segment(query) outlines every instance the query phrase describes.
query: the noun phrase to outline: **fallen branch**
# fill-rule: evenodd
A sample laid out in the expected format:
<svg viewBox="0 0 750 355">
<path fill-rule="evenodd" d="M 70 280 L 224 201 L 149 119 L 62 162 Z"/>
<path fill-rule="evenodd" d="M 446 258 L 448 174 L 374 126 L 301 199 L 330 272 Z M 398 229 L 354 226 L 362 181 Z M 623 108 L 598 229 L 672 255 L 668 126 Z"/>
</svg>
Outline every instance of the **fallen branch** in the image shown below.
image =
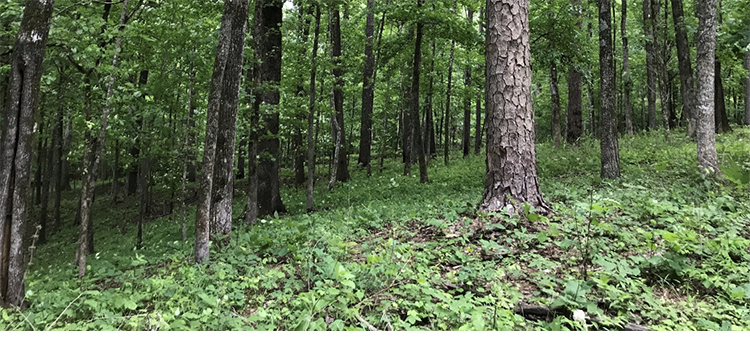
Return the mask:
<svg viewBox="0 0 750 355">
<path fill-rule="evenodd" d="M 380 331 L 369 323 L 358 314 L 354 312 L 354 316 L 362 323 L 366 326 L 369 331 Z"/>
</svg>

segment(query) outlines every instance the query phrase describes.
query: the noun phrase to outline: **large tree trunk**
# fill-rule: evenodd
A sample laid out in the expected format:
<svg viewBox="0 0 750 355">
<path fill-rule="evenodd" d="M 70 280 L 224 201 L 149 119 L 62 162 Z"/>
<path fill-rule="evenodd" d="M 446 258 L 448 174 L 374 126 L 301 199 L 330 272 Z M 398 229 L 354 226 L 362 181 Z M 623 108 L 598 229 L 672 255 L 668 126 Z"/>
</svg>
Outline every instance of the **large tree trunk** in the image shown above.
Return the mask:
<svg viewBox="0 0 750 355">
<path fill-rule="evenodd" d="M 369 168 L 371 160 L 372 132 L 372 121 L 374 94 L 374 83 L 373 79 L 375 60 L 373 53 L 374 21 L 374 0 L 367 0 L 367 13 L 365 31 L 365 62 L 363 74 L 362 109 L 360 131 L 360 140 L 358 164 L 363 167 Z"/>
<path fill-rule="evenodd" d="M 255 14 L 256 28 L 256 60 L 260 60 L 259 79 L 259 85 L 263 88 L 260 97 L 261 104 L 269 107 L 261 110 L 258 132 L 263 132 L 264 137 L 258 137 L 256 154 L 260 157 L 257 167 L 257 210 L 259 216 L 271 215 L 275 212 L 286 212 L 286 208 L 281 200 L 279 174 L 280 151 L 279 130 L 279 116 L 278 107 L 280 100 L 279 86 L 281 78 L 282 46 L 281 29 L 283 0 L 256 0 Z"/>
<path fill-rule="evenodd" d="M 624 88 L 623 99 L 626 133 L 633 136 L 634 132 L 632 118 L 632 107 L 631 103 L 632 81 L 629 66 L 629 43 L 626 29 L 627 15 L 627 0 L 622 0 L 621 32 L 623 53 L 623 59 L 622 80 Z"/>
<path fill-rule="evenodd" d="M 231 229 L 231 206 L 233 176 L 234 146 L 239 95 L 239 87 L 241 76 L 248 8 L 248 0 L 226 0 L 222 17 L 218 47 L 209 92 L 206 137 L 201 175 L 201 181 L 196 219 L 195 246 L 195 259 L 197 263 L 205 263 L 209 257 L 209 235 L 216 233 L 229 236 Z"/>
<path fill-rule="evenodd" d="M 420 84 L 421 48 L 423 33 L 423 25 L 421 21 L 417 21 L 416 32 L 414 58 L 412 69 L 412 79 L 410 103 L 410 119 L 412 122 L 413 132 L 412 136 L 415 141 L 413 145 L 419 166 L 421 183 L 428 183 L 429 179 L 427 173 L 427 168 L 425 158 L 425 152 L 420 123 L 420 114 L 419 116 L 420 100 L 419 90 Z M 421 8 L 422 4 L 422 0 L 417 0 L 417 9 Z M 407 166 L 411 163 L 408 161 Z"/>
<path fill-rule="evenodd" d="M 712 174 L 720 174 L 715 138 L 714 101 L 715 50 L 716 46 L 716 22 L 717 0 L 706 0 L 697 2 L 696 11 L 699 23 L 696 35 L 697 55 L 696 63 L 697 81 L 697 108 L 696 112 L 697 132 L 697 150 L 698 162 L 703 171 Z"/>
<path fill-rule="evenodd" d="M 553 62 L 550 67 L 550 82 L 551 108 L 551 132 L 555 146 L 559 148 L 561 145 L 560 118 L 560 99 L 558 89 L 558 76 L 556 64 Z"/>
<path fill-rule="evenodd" d="M 690 52 L 685 23 L 682 0 L 671 0 L 676 42 L 680 77 L 680 84 L 683 107 L 683 117 L 688 121 L 687 135 L 691 137 L 695 137 L 696 127 L 696 120 L 695 113 L 696 107 L 695 90 L 693 78 L 693 73 L 690 56 Z"/>
<path fill-rule="evenodd" d="M 566 131 L 565 136 L 568 143 L 574 143 L 580 138 L 583 132 L 582 107 L 582 75 L 575 67 L 571 66 L 568 70 L 568 106 L 566 118 Z M 581 0 L 572 0 L 577 20 L 577 25 L 581 30 L 580 10 Z"/>
<path fill-rule="evenodd" d="M 319 5 L 315 5 L 315 25 L 311 58 L 310 96 L 309 107 L 310 111 L 307 120 L 307 167 L 308 171 L 307 176 L 306 203 L 306 210 L 308 213 L 313 211 L 314 207 L 313 193 L 314 189 L 315 159 L 315 144 L 313 136 L 316 100 L 316 88 L 317 56 L 320 27 L 320 21 L 321 13 Z"/>
<path fill-rule="evenodd" d="M 108 77 L 106 98 L 102 112 L 100 129 L 97 137 L 90 136 L 86 143 L 85 154 L 86 172 L 82 180 L 81 201 L 80 216 L 81 216 L 79 236 L 77 246 L 76 260 L 78 268 L 78 275 L 79 279 L 86 275 L 86 256 L 89 251 L 93 252 L 93 231 L 93 220 L 91 214 L 97 177 L 97 172 L 101 155 L 104 148 L 108 118 L 111 108 L 111 103 L 114 90 L 115 75 L 113 71 Z M 122 41 L 121 33 L 116 40 L 114 53 L 112 63 L 112 69 L 117 68 Z M 126 21 L 128 0 L 124 0 L 121 12 L 119 29 L 122 30 Z"/>
<path fill-rule="evenodd" d="M 745 104 L 745 112 L 744 121 L 745 125 L 750 125 L 750 50 L 744 53 L 744 67 L 749 73 L 745 80 L 744 90 L 745 96 L 744 100 Z"/>
<path fill-rule="evenodd" d="M 611 0 L 599 0 L 599 57 L 601 92 L 602 97 L 601 102 L 601 137 L 600 141 L 601 157 L 601 178 L 614 179 L 620 177 L 619 153 L 614 102 L 615 87 L 614 80 L 613 53 L 613 41 L 611 36 L 612 26 L 610 7 Z"/>
<path fill-rule="evenodd" d="M 646 66 L 647 78 L 648 121 L 648 129 L 653 130 L 657 129 L 656 118 L 656 53 L 655 37 L 654 28 L 654 18 L 652 0 L 643 0 L 643 17 L 646 54 L 647 54 Z"/>
<path fill-rule="evenodd" d="M 6 303 L 20 307 L 24 298 L 24 273 L 23 240 L 27 233 L 28 191 L 31 167 L 31 148 L 37 111 L 41 76 L 43 72 L 42 66 L 52 15 L 54 0 L 27 0 L 13 52 L 6 101 L 3 136 L 0 157 L 0 304 Z"/>
<path fill-rule="evenodd" d="M 485 188 L 479 209 L 485 212 L 500 211 L 507 208 L 510 213 L 521 213 L 525 201 L 542 213 L 547 213 L 551 208 L 541 194 L 537 173 L 534 118 L 531 93 L 531 66 L 529 32 L 529 0 L 488 0 L 487 5 L 487 23 L 485 59 L 486 67 L 485 99 L 486 105 L 487 139 L 487 151 Z"/>
</svg>

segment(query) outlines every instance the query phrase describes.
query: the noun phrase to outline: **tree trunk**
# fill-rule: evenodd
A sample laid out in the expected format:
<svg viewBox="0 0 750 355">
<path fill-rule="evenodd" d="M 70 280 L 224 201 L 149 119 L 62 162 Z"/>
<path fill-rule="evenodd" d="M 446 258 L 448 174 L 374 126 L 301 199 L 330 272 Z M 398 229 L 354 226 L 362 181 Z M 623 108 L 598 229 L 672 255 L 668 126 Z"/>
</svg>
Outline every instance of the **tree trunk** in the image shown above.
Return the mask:
<svg viewBox="0 0 750 355">
<path fill-rule="evenodd" d="M 612 24 L 610 8 L 611 0 L 599 0 L 599 57 L 601 92 L 601 137 L 600 141 L 601 157 L 601 178 L 614 179 L 620 177 L 619 153 L 614 102 L 614 96 L 615 92 L 613 58 Z"/>
<path fill-rule="evenodd" d="M 656 51 L 654 27 L 654 18 L 652 0 L 643 0 L 643 9 L 645 45 L 647 57 L 646 63 L 647 81 L 648 118 L 648 129 L 653 130 L 657 129 L 656 118 L 656 56 L 655 51 Z"/>
<path fill-rule="evenodd" d="M 61 190 L 64 191 L 70 190 L 72 189 L 70 181 L 71 180 L 70 171 L 70 164 L 67 157 L 70 151 L 72 146 L 73 134 L 72 135 L 73 127 L 72 128 L 73 121 L 72 117 L 65 122 L 65 127 L 63 131 L 61 153 L 61 181 L 60 183 L 62 187 Z"/>
<path fill-rule="evenodd" d="M 697 55 L 696 63 L 697 81 L 697 108 L 696 112 L 697 132 L 697 149 L 698 163 L 703 171 L 710 174 L 721 174 L 719 169 L 715 138 L 714 104 L 714 87 L 716 34 L 717 30 L 716 21 L 717 0 L 706 0 L 697 2 L 696 11 L 699 23 L 696 35 Z"/>
<path fill-rule="evenodd" d="M 26 0 L 18 34 L 13 49 L 6 100 L 5 119 L 0 161 L 0 240 L 0 304 L 7 303 L 14 306 L 21 306 L 24 298 L 24 273 L 23 240 L 27 233 L 28 191 L 31 166 L 31 148 L 37 112 L 43 61 L 52 15 L 54 0 Z"/>
<path fill-rule="evenodd" d="M 479 156 L 481 146 L 483 133 L 482 126 L 481 114 L 482 100 L 478 94 L 475 105 L 476 114 L 475 131 L 475 137 L 474 154 Z M 483 27 L 484 15 L 484 11 L 482 7 L 480 7 L 479 17 L 478 22 L 478 28 L 480 35 L 484 33 Z"/>
<path fill-rule="evenodd" d="M 695 113 L 696 107 L 695 90 L 693 78 L 693 73 L 690 56 L 690 52 L 685 23 L 682 0 L 671 0 L 677 50 L 680 78 L 680 84 L 683 107 L 683 117 L 688 121 L 687 135 L 690 137 L 695 137 L 696 127 L 696 118 Z"/>
<path fill-rule="evenodd" d="M 248 8 L 248 0 L 226 0 L 223 11 L 217 52 L 209 92 L 207 126 L 196 220 L 195 243 L 195 259 L 197 263 L 205 263 L 209 257 L 209 237 L 213 232 L 228 236 L 231 231 L 231 206 L 233 176 L 234 146 L 241 74 Z"/>
<path fill-rule="evenodd" d="M 261 104 L 269 107 L 262 110 L 257 131 L 263 132 L 265 136 L 259 138 L 256 144 L 257 154 L 260 158 L 257 167 L 257 210 L 259 216 L 271 215 L 277 212 L 286 212 L 286 208 L 281 200 L 279 174 L 280 151 L 279 130 L 279 114 L 278 110 L 280 99 L 279 85 L 281 78 L 282 46 L 281 29 L 283 0 L 256 0 L 255 14 L 256 28 L 256 49 L 255 58 L 260 61 L 259 78 L 259 84 L 262 89 L 260 96 Z"/>
<path fill-rule="evenodd" d="M 79 279 L 86 275 L 86 254 L 93 249 L 93 220 L 91 214 L 96 184 L 98 166 L 105 142 L 108 118 L 111 108 L 111 101 L 114 91 L 115 74 L 114 72 L 109 75 L 107 85 L 107 89 L 104 106 L 102 112 L 101 122 L 98 137 L 91 136 L 91 139 L 87 140 L 84 157 L 87 158 L 85 174 L 82 180 L 81 201 L 81 206 L 80 211 L 81 219 L 79 236 L 77 244 L 76 260 L 78 268 L 78 275 Z M 112 63 L 113 70 L 117 67 L 122 41 L 121 33 L 116 40 L 114 53 Z M 119 29 L 122 30 L 126 20 L 128 0 L 124 0 L 121 12 Z"/>
<path fill-rule="evenodd" d="M 479 209 L 485 212 L 496 212 L 506 209 L 512 214 L 522 213 L 524 201 L 544 213 L 549 212 L 551 207 L 543 198 L 539 186 L 536 163 L 534 118 L 531 93 L 531 69 L 529 31 L 529 0 L 524 0 L 487 1 L 487 33 L 485 58 L 486 70 L 485 96 L 487 129 L 488 133 L 485 187 Z"/>
<path fill-rule="evenodd" d="M 624 87 L 623 99 L 625 122 L 625 127 L 627 135 L 633 135 L 634 133 L 632 118 L 632 106 L 631 102 L 632 82 L 629 66 L 629 43 L 626 29 L 627 15 L 627 0 L 622 0 L 621 31 L 623 54 L 622 82 Z"/>
<path fill-rule="evenodd" d="M 112 203 L 116 205 L 119 192 L 119 165 L 120 153 L 119 140 L 115 140 L 114 154 L 115 154 L 114 162 L 112 172 L 113 170 L 113 176 L 111 186 L 111 191 Z"/>
<path fill-rule="evenodd" d="M 471 81 L 471 65 L 467 64 L 464 71 L 464 87 L 465 91 L 463 101 L 464 111 L 464 115 L 462 137 L 462 142 L 463 158 L 467 157 L 470 153 L 471 149 L 471 137 L 470 133 L 471 129 L 471 98 L 468 94 L 472 88 Z M 473 10 L 469 9 L 467 12 L 467 17 L 470 24 L 473 22 Z M 467 56 L 467 62 L 469 59 L 468 54 Z"/>
<path fill-rule="evenodd" d="M 308 171 L 307 176 L 306 203 L 306 211 L 309 213 L 314 210 L 314 202 L 313 198 L 315 166 L 315 144 L 313 136 L 316 100 L 316 83 L 317 61 L 317 56 L 320 27 L 320 20 L 321 14 L 319 5 L 315 5 L 315 25 L 313 41 L 313 46 L 311 56 L 311 68 L 310 87 L 309 114 L 307 118 L 307 167 Z"/>
<path fill-rule="evenodd" d="M 444 162 L 447 167 L 449 164 L 450 138 L 451 116 L 450 111 L 451 101 L 452 79 L 455 45 L 455 41 L 451 39 L 451 46 L 449 58 L 449 63 L 447 77 L 446 101 L 445 105 L 443 134 L 444 142 Z M 454 0 L 453 5 L 453 13 L 455 13 L 457 9 L 457 1 Z"/>
<path fill-rule="evenodd" d="M 565 134 L 567 142 L 573 144 L 580 138 L 583 132 L 582 107 L 582 78 L 581 74 L 575 67 L 571 66 L 568 70 L 568 105 L 566 123 L 566 132 Z M 572 0 L 577 20 L 577 25 L 581 30 L 580 10 L 581 4 L 581 0 Z"/>
<path fill-rule="evenodd" d="M 38 126 L 38 131 L 39 129 L 37 140 L 36 159 L 36 168 L 34 180 L 34 204 L 37 205 L 41 204 L 42 185 L 43 185 L 42 181 L 43 177 L 44 153 L 45 148 L 44 145 L 44 139 L 42 138 L 44 134 L 44 124 L 42 119 Z"/>
<path fill-rule="evenodd" d="M 360 131 L 360 141 L 358 163 L 361 167 L 369 168 L 371 160 L 372 132 L 372 121 L 374 94 L 374 84 L 373 77 L 375 61 L 373 53 L 374 19 L 374 0 L 367 0 L 367 13 L 365 31 L 365 62 L 363 74 L 362 107 Z"/>
<path fill-rule="evenodd" d="M 550 67 L 550 82 L 551 106 L 551 131 L 555 147 L 560 147 L 561 143 L 560 122 L 559 118 L 560 114 L 560 99 L 558 89 L 558 76 L 556 64 L 553 62 Z"/>
<path fill-rule="evenodd" d="M 343 89 L 344 85 L 343 74 L 343 65 L 341 61 L 342 52 L 341 39 L 341 30 L 339 12 L 338 7 L 330 10 L 329 19 L 329 25 L 331 44 L 332 74 L 334 77 L 334 83 L 332 91 L 332 107 L 333 105 L 332 121 L 333 133 L 335 138 L 334 161 L 333 172 L 329 186 L 329 190 L 332 189 L 336 181 L 343 182 L 349 181 L 350 178 L 348 169 L 347 146 L 345 132 L 343 105 Z"/>
<path fill-rule="evenodd" d="M 412 136 L 415 141 L 413 146 L 415 151 L 417 160 L 419 165 L 420 175 L 420 183 L 429 183 L 426 164 L 424 144 L 422 140 L 422 134 L 420 124 L 420 114 L 419 116 L 420 100 L 419 90 L 420 84 L 421 48 L 423 33 L 423 24 L 418 19 L 416 27 L 416 32 L 414 56 L 410 101 L 410 118 L 412 122 L 413 132 Z M 422 5 L 422 0 L 417 0 L 417 8 L 420 9 Z"/>
<path fill-rule="evenodd" d="M 714 88 L 715 92 L 714 100 L 715 110 L 714 115 L 716 131 L 717 134 L 731 131 L 728 120 L 725 101 L 725 96 L 721 74 L 721 61 L 716 57 L 715 64 Z"/>
<path fill-rule="evenodd" d="M 44 244 L 47 240 L 47 235 L 49 228 L 48 218 L 49 196 L 51 192 L 50 188 L 51 188 L 52 173 L 54 168 L 54 153 L 55 139 L 53 135 L 49 141 L 50 141 L 45 150 L 46 158 L 45 157 L 46 165 L 44 172 L 42 182 L 41 199 L 40 222 L 41 227 L 38 234 L 38 244 Z M 56 125 L 56 122 L 51 125 Z"/>
</svg>

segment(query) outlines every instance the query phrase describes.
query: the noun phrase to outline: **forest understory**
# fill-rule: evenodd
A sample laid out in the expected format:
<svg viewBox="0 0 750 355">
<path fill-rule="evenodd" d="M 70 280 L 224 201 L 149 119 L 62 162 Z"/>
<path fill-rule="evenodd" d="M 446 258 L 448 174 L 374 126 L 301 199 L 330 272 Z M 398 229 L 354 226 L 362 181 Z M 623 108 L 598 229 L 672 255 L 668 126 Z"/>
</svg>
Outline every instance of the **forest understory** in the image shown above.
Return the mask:
<svg viewBox="0 0 750 355">
<path fill-rule="evenodd" d="M 526 208 L 518 216 L 476 213 L 484 181 L 484 156 L 454 157 L 449 168 L 435 160 L 430 167 L 431 184 L 420 184 L 418 177 L 403 176 L 400 160 L 387 159 L 382 170 L 375 164 L 371 178 L 362 170 L 352 169 L 352 180 L 329 192 L 321 184 L 315 188 L 316 212 L 305 214 L 305 189 L 282 188 L 289 213 L 260 220 L 256 226 L 246 227 L 239 221 L 245 200 L 245 180 L 235 181 L 235 226 L 229 241 L 212 241 L 210 262 L 195 265 L 192 233 L 182 242 L 180 209 L 168 215 L 160 205 L 160 191 L 155 189 L 151 219 L 145 225 L 142 250 L 135 249 L 138 215 L 137 195 L 113 204 L 106 183 L 97 194 L 95 215 L 96 253 L 89 257 L 86 276 L 79 281 L 74 260 L 78 227 L 74 222 L 77 196 L 71 191 L 64 193 L 62 229 L 34 249 L 26 277 L 26 308 L 0 309 L 0 330 L 635 330 L 750 330 L 750 204 L 748 197 L 750 128 L 738 128 L 717 137 L 717 150 L 725 178 L 708 177 L 698 173 L 694 142 L 681 131 L 644 133 L 619 138 L 622 179 L 606 181 L 599 179 L 599 141 L 587 138 L 558 150 L 550 141 L 537 144 L 540 185 L 554 212 L 545 216 Z M 188 205 L 188 231 L 193 231 L 195 205 Z M 283 176 L 293 176 L 292 171 L 282 169 Z M 31 218 L 38 221 L 38 207 Z"/>
</svg>

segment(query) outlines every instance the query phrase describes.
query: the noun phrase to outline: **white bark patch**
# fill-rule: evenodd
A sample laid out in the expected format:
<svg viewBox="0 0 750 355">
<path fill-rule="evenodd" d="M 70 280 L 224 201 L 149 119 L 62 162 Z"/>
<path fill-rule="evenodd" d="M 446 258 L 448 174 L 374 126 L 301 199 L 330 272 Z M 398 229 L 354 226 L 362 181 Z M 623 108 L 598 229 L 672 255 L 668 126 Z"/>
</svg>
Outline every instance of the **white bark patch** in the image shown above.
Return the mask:
<svg viewBox="0 0 750 355">
<path fill-rule="evenodd" d="M 42 35 L 35 29 L 33 29 L 29 32 L 21 34 L 21 38 L 20 38 L 22 42 L 29 42 L 33 43 L 38 42 L 42 40 Z"/>
</svg>

